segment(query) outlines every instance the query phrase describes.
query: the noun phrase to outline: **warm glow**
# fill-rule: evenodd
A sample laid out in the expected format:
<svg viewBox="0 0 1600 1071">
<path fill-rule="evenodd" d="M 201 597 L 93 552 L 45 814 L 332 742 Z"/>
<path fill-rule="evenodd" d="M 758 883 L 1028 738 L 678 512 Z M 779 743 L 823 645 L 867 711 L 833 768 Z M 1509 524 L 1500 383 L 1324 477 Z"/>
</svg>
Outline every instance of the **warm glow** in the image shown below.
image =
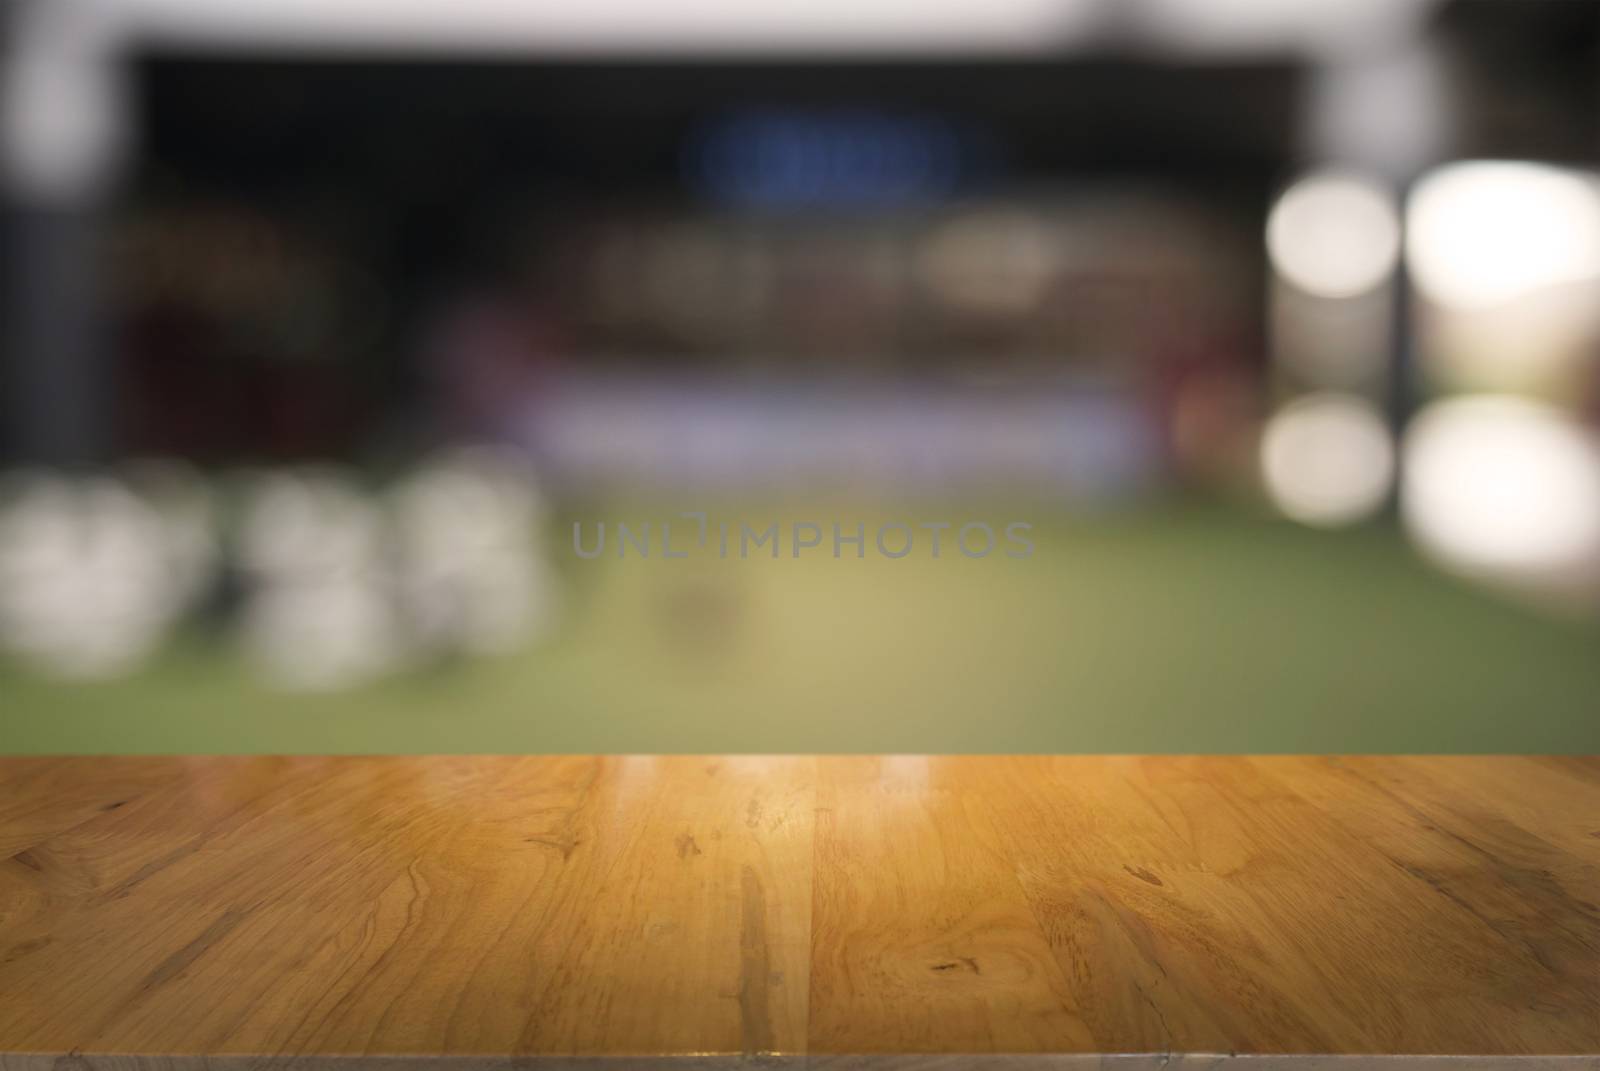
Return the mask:
<svg viewBox="0 0 1600 1071">
<path fill-rule="evenodd" d="M 1414 422 L 1406 438 L 1403 507 L 1407 525 L 1423 547 L 1445 561 L 1467 569 L 1518 579 L 1590 570 L 1600 559 L 1600 449 L 1593 434 L 1552 408 L 1510 397 L 1479 397 L 1442 402 L 1429 407 Z"/>
<path fill-rule="evenodd" d="M 1462 310 L 1492 306 L 1560 285 L 1600 278 L 1600 188 L 1592 177 L 1580 172 L 1532 163 L 1478 162 L 1449 165 L 1428 175 L 1415 187 L 1407 209 L 1407 256 L 1419 291 L 1440 304 Z"/>
<path fill-rule="evenodd" d="M 1267 243 L 1274 269 L 1291 284 L 1312 295 L 1329 298 L 1352 297 L 1381 285 L 1394 269 L 1400 245 L 1399 221 L 1392 197 L 1381 185 L 1352 174 L 1325 172 L 1306 177 L 1285 191 L 1271 211 L 1267 227 Z"/>
<path fill-rule="evenodd" d="M 1370 402 L 1356 396 L 1328 393 L 1304 397 L 1283 408 L 1269 422 L 1262 438 L 1261 461 L 1266 486 L 1275 504 L 1290 517 L 1308 525 L 1331 526 L 1352 523 L 1368 517 L 1380 508 L 1391 484 L 1394 463 L 1392 442 L 1382 416 Z"/>
</svg>

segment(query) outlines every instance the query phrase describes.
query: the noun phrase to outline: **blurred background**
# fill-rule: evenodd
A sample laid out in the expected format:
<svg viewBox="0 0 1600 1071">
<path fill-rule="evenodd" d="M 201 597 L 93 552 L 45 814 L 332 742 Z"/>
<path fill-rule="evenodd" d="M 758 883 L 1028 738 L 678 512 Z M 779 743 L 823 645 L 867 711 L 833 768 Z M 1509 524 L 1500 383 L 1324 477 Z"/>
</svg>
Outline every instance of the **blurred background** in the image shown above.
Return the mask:
<svg viewBox="0 0 1600 1071">
<path fill-rule="evenodd" d="M 771 4 L 373 0 L 0 0 L 0 751 L 1600 751 L 1600 5 L 1572 0 L 781 0 Z M 615 523 L 662 525 L 688 510 L 731 521 L 1032 523 L 1032 557 L 831 555 L 620 557 Z M 573 533 L 606 523 L 614 541 L 598 558 L 576 554 Z"/>
</svg>

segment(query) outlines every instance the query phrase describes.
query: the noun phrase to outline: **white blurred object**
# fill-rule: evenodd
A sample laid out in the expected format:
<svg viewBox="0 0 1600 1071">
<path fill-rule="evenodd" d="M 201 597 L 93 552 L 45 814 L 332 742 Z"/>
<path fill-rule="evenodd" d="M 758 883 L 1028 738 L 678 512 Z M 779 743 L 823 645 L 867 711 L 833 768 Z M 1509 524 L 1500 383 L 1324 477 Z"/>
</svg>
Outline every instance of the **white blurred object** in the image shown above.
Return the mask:
<svg viewBox="0 0 1600 1071">
<path fill-rule="evenodd" d="M 44 0 L 58 6 L 93 4 L 113 14 L 126 40 L 169 49 L 296 49 L 552 53 L 862 52 L 867 53 L 1052 53 L 1087 47 L 1113 30 L 1163 50 L 1236 53 L 1292 51 L 1321 56 L 1351 54 L 1412 34 L 1441 0 L 1059 0 L 950 0 L 932 5 L 905 0 L 775 0 L 753 5 L 720 0 L 680 0 L 666 5 L 643 0 L 600 0 L 567 5 L 543 0 L 338 0 Z"/>
<path fill-rule="evenodd" d="M 130 670 L 153 651 L 187 602 L 187 593 L 175 584 L 162 517 L 119 482 L 103 477 L 78 480 L 42 473 L 14 478 L 0 505 L 0 644 L 51 672 L 74 677 L 106 677 Z"/>
<path fill-rule="evenodd" d="M 1423 178 L 1411 193 L 1407 208 L 1407 257 L 1419 291 L 1443 306 L 1471 309 L 1497 305 L 1548 287 L 1600 279 L 1600 184 L 1588 173 L 1541 164 L 1520 162 L 1463 162 L 1442 167 Z"/>
<path fill-rule="evenodd" d="M 372 678 L 394 666 L 403 653 L 384 576 L 381 516 L 375 506 L 360 494 L 352 481 L 333 470 L 317 470 L 264 476 L 246 508 L 240 540 L 241 560 L 250 589 L 240 632 L 248 655 L 274 683 L 290 689 L 323 690 L 350 686 Z"/>
<path fill-rule="evenodd" d="M 1400 225 L 1394 197 L 1377 181 L 1350 172 L 1323 171 L 1302 178 L 1282 194 L 1269 214 L 1266 236 L 1269 253 L 1275 270 L 1293 285 L 1317 297 L 1350 298 L 1375 288 L 1391 276 L 1397 262 L 1400 245 Z"/>
<path fill-rule="evenodd" d="M 1370 47 L 1326 57 L 1308 70 L 1302 135 L 1305 152 L 1313 159 L 1358 162 L 1362 167 L 1392 177 L 1411 176 L 1438 160 L 1457 125 L 1455 103 L 1457 95 L 1450 83 L 1445 52 L 1427 33 L 1400 33 L 1373 41 Z"/>
<path fill-rule="evenodd" d="M 1393 339 L 1393 294 L 1384 288 L 1346 298 L 1330 299 L 1316 297 L 1279 279 L 1270 287 L 1269 328 L 1272 362 L 1294 383 L 1307 388 L 1352 391 L 1377 395 L 1385 388 Z"/>
<path fill-rule="evenodd" d="M 0 57 L 0 174 L 8 187 L 31 203 L 80 203 L 109 190 L 130 141 L 129 95 L 118 51 L 124 46 L 125 6 L 113 0 L 37 0 L 15 6 L 17 16 L 8 31 L 9 46 Z"/>
<path fill-rule="evenodd" d="M 932 230 L 916 255 L 916 267 L 924 285 L 943 302 L 964 312 L 1003 316 L 1021 315 L 1036 307 L 1061 260 L 1055 237 L 1043 220 L 1019 209 L 983 208 L 963 211 Z"/>
<path fill-rule="evenodd" d="M 243 632 L 245 651 L 273 684 L 290 690 L 311 691 L 337 690 L 370 680 L 395 666 L 398 651 L 394 634 L 392 609 L 378 586 L 348 577 L 317 582 L 273 582 L 253 597 L 246 611 Z"/>
<path fill-rule="evenodd" d="M 1314 54 L 1347 54 L 1412 32 L 1420 23 L 1435 0 L 1201 0 L 1123 0 L 1138 16 L 1140 25 L 1153 40 L 1189 49 L 1242 51 L 1291 49 Z"/>
<path fill-rule="evenodd" d="M 1421 355 L 1430 380 L 1446 391 L 1525 394 L 1554 398 L 1583 396 L 1600 342 L 1600 280 L 1596 279 L 1548 287 L 1493 307 L 1442 310 L 1420 317 Z"/>
<path fill-rule="evenodd" d="M 645 0 L 601 0 L 580 4 L 514 0 L 458 0 L 449 4 L 422 0 L 119 0 L 133 31 L 169 44 L 321 47 L 330 49 L 377 48 L 563 52 L 799 51 L 844 50 L 911 52 L 956 49 L 1037 51 L 1091 33 L 1104 5 L 1102 0 L 956 0 L 931 6 L 909 0 L 771 0 L 758 4 L 731 3 L 726 0 L 684 0 L 664 5 Z"/>
<path fill-rule="evenodd" d="M 1433 172 L 1419 183 L 1409 201 L 1407 249 L 1419 294 L 1427 300 L 1418 319 L 1424 365 L 1434 383 L 1448 390 L 1569 396 L 1582 391 L 1600 336 L 1600 182 L 1589 172 L 1528 163 L 1478 162 L 1455 164 Z"/>
<path fill-rule="evenodd" d="M 216 536 L 216 510 L 210 487 L 203 477 L 189 466 L 170 460 L 143 459 L 127 465 L 124 470 L 127 486 L 152 510 L 160 525 L 162 538 L 162 554 L 174 605 L 180 609 L 190 608 L 200 600 L 215 577 L 220 558 L 220 550 Z"/>
<path fill-rule="evenodd" d="M 1262 438 L 1261 465 L 1268 492 L 1279 509 L 1295 520 L 1315 526 L 1346 525 L 1369 517 L 1380 509 L 1391 486 L 1394 470 L 1394 447 L 1382 416 L 1370 402 L 1353 395 L 1322 393 L 1299 398 L 1271 417 Z"/>
<path fill-rule="evenodd" d="M 381 521 L 372 504 L 357 490 L 353 479 L 334 469 L 308 469 L 263 475 L 249 498 L 240 540 L 241 561 L 247 569 L 264 575 L 322 578 L 375 569 Z"/>
<path fill-rule="evenodd" d="M 555 601 L 553 582 L 535 537 L 543 506 L 520 461 L 485 450 L 460 450 L 432 462 L 395 489 L 391 499 L 398 540 L 401 598 L 416 642 L 434 650 L 462 649 L 477 654 L 509 651 L 543 632 L 553 620 Z"/>
<path fill-rule="evenodd" d="M 1480 396 L 1434 403 L 1415 419 L 1405 439 L 1402 502 L 1404 522 L 1423 549 L 1442 562 L 1464 572 L 1550 596 L 1589 601 L 1600 583 L 1600 443 L 1594 433 L 1553 408 L 1513 397 Z"/>
</svg>

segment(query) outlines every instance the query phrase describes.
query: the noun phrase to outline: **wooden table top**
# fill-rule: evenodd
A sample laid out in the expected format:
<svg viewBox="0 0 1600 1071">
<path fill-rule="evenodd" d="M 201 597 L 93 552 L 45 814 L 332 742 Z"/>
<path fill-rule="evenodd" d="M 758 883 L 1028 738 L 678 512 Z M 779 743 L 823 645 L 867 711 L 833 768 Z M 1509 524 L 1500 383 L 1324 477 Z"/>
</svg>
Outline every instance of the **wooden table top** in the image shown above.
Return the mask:
<svg viewBox="0 0 1600 1071">
<path fill-rule="evenodd" d="M 689 1065 L 749 1062 L 743 1054 L 787 1054 L 813 1066 L 947 1066 L 925 1054 L 1018 1054 L 965 1066 L 1079 1066 L 1109 1053 L 1579 1055 L 1532 1063 L 1595 1066 L 1600 1047 L 1600 759 L 1497 757 L 551 757 L 0 759 L 0 1068 L 234 1066 L 229 1057 L 298 1057 L 295 1067 L 339 1057 L 433 1057 L 450 1066 L 541 1064 L 539 1057 L 681 1057 Z"/>
</svg>

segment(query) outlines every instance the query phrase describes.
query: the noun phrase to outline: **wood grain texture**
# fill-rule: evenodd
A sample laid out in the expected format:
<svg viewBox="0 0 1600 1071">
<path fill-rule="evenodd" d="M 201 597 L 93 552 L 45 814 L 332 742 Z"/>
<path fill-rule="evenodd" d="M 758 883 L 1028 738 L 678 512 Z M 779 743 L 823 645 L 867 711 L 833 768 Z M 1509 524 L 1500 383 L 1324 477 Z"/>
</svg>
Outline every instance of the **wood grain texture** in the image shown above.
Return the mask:
<svg viewBox="0 0 1600 1071">
<path fill-rule="evenodd" d="M 1339 757 L 552 757 L 0 759 L 0 1071 L 385 1066 L 387 1058 L 427 1056 L 464 1068 L 607 1065 L 668 1057 L 685 1068 L 793 1061 L 832 1068 L 1033 1067 L 1144 1066 L 1134 1054 L 1250 1054 L 1273 1066 L 1347 1066 L 1323 1057 L 1342 1054 L 1525 1056 L 1522 1066 L 1600 1066 L 1600 759 Z"/>
</svg>

